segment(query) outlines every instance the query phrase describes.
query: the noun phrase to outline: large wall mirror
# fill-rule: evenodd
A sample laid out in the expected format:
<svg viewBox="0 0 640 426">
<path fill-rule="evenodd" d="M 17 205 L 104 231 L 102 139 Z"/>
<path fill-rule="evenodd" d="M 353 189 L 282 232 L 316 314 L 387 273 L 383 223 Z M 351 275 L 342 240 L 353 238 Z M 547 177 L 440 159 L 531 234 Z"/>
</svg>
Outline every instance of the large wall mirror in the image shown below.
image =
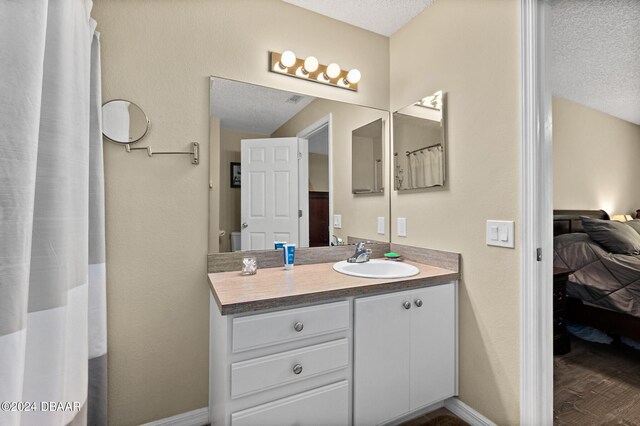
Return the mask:
<svg viewBox="0 0 640 426">
<path fill-rule="evenodd" d="M 218 221 L 210 221 L 210 252 L 223 252 L 273 249 L 275 240 L 295 243 L 300 247 L 319 247 L 348 244 L 362 239 L 383 242 L 389 242 L 389 196 L 387 190 L 391 181 L 390 166 L 385 164 L 385 153 L 389 152 L 389 112 L 385 111 L 216 77 L 211 77 L 210 93 L 212 212 L 218 210 Z M 366 182 L 357 182 L 352 178 L 358 159 L 352 156 L 366 149 L 366 165 L 355 173 L 366 177 Z M 384 226 L 379 228 L 379 218 L 383 218 Z M 353 146 L 354 138 L 363 145 Z"/>
<path fill-rule="evenodd" d="M 393 113 L 394 188 L 399 191 L 410 190 L 441 186 L 445 185 L 446 133 L 445 128 L 446 108 L 445 95 L 441 90 L 431 95 L 427 96 Z"/>
</svg>

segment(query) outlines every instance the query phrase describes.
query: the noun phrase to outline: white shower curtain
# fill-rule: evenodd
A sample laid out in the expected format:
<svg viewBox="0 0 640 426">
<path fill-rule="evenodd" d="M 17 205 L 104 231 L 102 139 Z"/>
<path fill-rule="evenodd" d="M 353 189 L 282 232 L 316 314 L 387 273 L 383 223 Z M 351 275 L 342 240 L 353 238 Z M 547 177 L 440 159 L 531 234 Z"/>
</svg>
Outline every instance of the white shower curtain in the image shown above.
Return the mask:
<svg viewBox="0 0 640 426">
<path fill-rule="evenodd" d="M 104 231 L 104 203 L 102 157 L 99 44 L 94 21 L 90 19 L 91 2 L 86 0 L 0 1 L 0 405 L 0 425 L 106 425 L 106 309 Z"/>
<path fill-rule="evenodd" d="M 406 168 L 408 173 L 406 185 L 403 184 L 403 189 L 413 189 L 444 185 L 444 162 L 442 145 L 432 147 L 406 154 Z"/>
</svg>

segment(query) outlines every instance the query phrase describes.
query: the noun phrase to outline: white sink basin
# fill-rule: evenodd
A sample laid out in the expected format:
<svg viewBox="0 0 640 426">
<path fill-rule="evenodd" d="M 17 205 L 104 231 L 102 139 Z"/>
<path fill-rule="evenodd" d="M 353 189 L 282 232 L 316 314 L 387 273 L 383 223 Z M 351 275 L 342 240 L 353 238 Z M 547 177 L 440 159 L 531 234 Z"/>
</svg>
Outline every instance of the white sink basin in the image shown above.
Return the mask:
<svg viewBox="0 0 640 426">
<path fill-rule="evenodd" d="M 410 277 L 419 274 L 419 269 L 415 266 L 400 262 L 377 259 L 373 259 L 363 263 L 350 263 L 346 261 L 341 261 L 334 264 L 333 269 L 340 273 L 353 276 L 367 278 L 389 278 L 389 279 Z"/>
</svg>

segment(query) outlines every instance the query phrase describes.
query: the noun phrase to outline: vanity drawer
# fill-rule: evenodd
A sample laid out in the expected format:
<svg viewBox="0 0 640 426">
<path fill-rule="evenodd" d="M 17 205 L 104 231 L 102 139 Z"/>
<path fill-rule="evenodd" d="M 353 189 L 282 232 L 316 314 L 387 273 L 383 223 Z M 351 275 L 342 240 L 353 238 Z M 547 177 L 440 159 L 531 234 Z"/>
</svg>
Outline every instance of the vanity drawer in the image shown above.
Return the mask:
<svg viewBox="0 0 640 426">
<path fill-rule="evenodd" d="M 233 323 L 232 343 L 233 353 L 281 343 L 307 337 L 314 336 L 347 329 L 349 325 L 349 303 L 345 301 L 268 313 L 234 318 Z"/>
<path fill-rule="evenodd" d="M 231 426 L 271 426 L 294 425 L 298 426 L 337 425 L 349 425 L 348 410 L 349 397 L 348 392 L 348 383 L 347 380 L 318 388 L 286 398 L 231 414 Z"/>
<path fill-rule="evenodd" d="M 338 369 L 347 367 L 349 362 L 348 340 L 345 338 L 320 344 L 249 360 L 231 364 L 231 397 L 234 398 L 301 380 Z"/>
</svg>

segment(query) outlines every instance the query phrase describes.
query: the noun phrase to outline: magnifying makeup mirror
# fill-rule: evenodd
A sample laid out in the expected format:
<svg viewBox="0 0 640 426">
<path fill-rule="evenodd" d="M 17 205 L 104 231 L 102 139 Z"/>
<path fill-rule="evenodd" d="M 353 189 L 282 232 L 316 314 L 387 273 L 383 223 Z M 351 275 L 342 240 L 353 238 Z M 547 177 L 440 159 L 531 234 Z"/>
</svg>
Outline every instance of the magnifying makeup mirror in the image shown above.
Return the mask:
<svg viewBox="0 0 640 426">
<path fill-rule="evenodd" d="M 102 117 L 103 135 L 112 142 L 123 144 L 127 144 L 136 142 L 142 139 L 148 131 L 150 122 L 143 110 L 139 106 L 132 102 L 120 99 L 116 99 L 106 102 L 102 107 Z"/>
</svg>

